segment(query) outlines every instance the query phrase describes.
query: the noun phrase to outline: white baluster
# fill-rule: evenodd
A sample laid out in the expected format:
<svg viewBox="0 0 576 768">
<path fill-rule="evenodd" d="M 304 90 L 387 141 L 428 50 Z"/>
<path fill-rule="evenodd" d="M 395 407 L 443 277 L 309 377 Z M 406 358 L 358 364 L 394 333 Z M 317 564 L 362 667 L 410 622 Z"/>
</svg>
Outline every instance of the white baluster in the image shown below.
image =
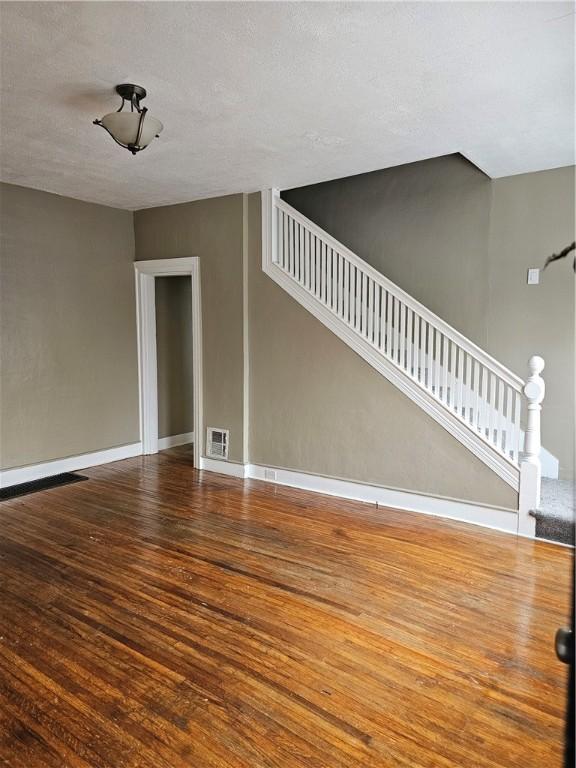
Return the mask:
<svg viewBox="0 0 576 768">
<path fill-rule="evenodd" d="M 289 262 L 288 266 L 290 275 L 294 277 L 294 222 L 291 218 L 289 221 Z"/>
<path fill-rule="evenodd" d="M 368 341 L 372 343 L 373 335 L 373 328 L 374 306 L 374 281 L 369 278 L 368 281 L 368 288 L 366 300 L 367 300 L 367 317 L 368 321 L 367 328 L 367 333 Z"/>
<path fill-rule="evenodd" d="M 434 376 L 435 394 L 438 399 L 440 399 L 441 376 L 441 359 L 442 333 L 437 327 L 434 331 L 435 340 L 434 349 Z"/>
<path fill-rule="evenodd" d="M 497 385 L 497 399 L 496 430 L 496 446 L 499 451 L 503 451 L 504 449 L 502 444 L 504 420 L 504 382 L 499 378 Z"/>
<path fill-rule="evenodd" d="M 467 423 L 469 423 L 469 415 L 466 414 L 465 401 L 465 355 L 464 350 L 457 345 L 455 345 L 455 350 L 457 365 L 457 386 L 456 409 L 459 417 L 462 418 L 464 417 Z"/>
<path fill-rule="evenodd" d="M 406 366 L 405 359 L 405 350 L 406 328 L 406 306 L 401 303 L 400 310 L 399 342 L 398 363 L 403 370 Z"/>
<path fill-rule="evenodd" d="M 487 437 L 489 433 L 488 424 L 488 381 L 489 373 L 486 367 L 482 367 L 481 374 L 482 372 L 482 377 L 481 394 L 479 404 L 480 413 L 479 418 L 479 424 L 481 433 L 483 437 Z"/>
<path fill-rule="evenodd" d="M 356 294 L 357 272 L 355 265 L 351 263 L 350 265 L 349 284 L 349 312 L 350 324 L 352 328 L 356 329 L 357 323 L 357 307 Z"/>
<path fill-rule="evenodd" d="M 473 365 L 474 369 L 473 374 L 473 385 L 471 402 L 472 404 L 472 425 L 475 430 L 479 428 L 480 419 L 479 415 L 480 407 L 480 364 L 477 360 L 473 360 Z"/>
<path fill-rule="evenodd" d="M 415 312 L 414 317 L 414 344 L 413 367 L 413 375 L 416 380 L 420 382 L 420 317 Z"/>
<path fill-rule="evenodd" d="M 455 380 L 454 375 L 454 369 L 450 371 L 449 360 L 449 341 L 445 335 L 442 339 L 442 343 L 440 352 L 441 356 L 441 390 L 439 390 L 439 397 L 445 404 L 449 406 L 451 401 L 450 398 L 454 399 L 454 384 Z"/>
<path fill-rule="evenodd" d="M 321 281 L 320 277 L 321 271 L 321 254 L 320 245 L 317 237 L 314 235 L 314 243 L 313 247 L 315 264 L 315 270 L 316 274 L 315 279 L 315 296 L 320 299 L 321 291 Z"/>
<path fill-rule="evenodd" d="M 288 218 L 285 213 L 283 216 L 283 227 L 282 225 L 284 242 L 283 251 L 283 260 L 282 265 L 284 270 L 288 270 L 289 266 L 289 233 L 290 223 Z"/>
<path fill-rule="evenodd" d="M 492 372 L 490 375 L 490 394 L 488 404 L 488 440 L 493 446 L 495 443 L 495 432 L 497 420 L 497 416 L 496 411 L 497 411 L 496 394 L 496 377 Z"/>
<path fill-rule="evenodd" d="M 341 315 L 342 311 L 341 305 L 343 293 L 342 287 L 343 283 L 343 276 L 341 264 L 341 257 L 338 251 L 334 251 L 334 268 L 336 287 L 335 308 L 338 314 Z"/>
<path fill-rule="evenodd" d="M 330 262 L 331 280 L 332 290 L 330 304 L 331 308 L 335 311 L 337 311 L 337 293 L 338 285 L 337 262 L 337 253 L 334 249 L 330 249 Z"/>
<path fill-rule="evenodd" d="M 387 293 L 386 314 L 386 323 L 385 346 L 385 354 L 392 358 L 392 327 L 393 307 L 394 299 L 392 293 Z"/>
<path fill-rule="evenodd" d="M 379 294 L 380 286 L 373 280 L 372 287 L 372 320 L 371 343 L 376 346 L 378 345 L 378 308 Z"/>
<path fill-rule="evenodd" d="M 396 296 L 394 299 L 394 318 L 393 325 L 394 329 L 393 342 L 393 358 L 398 364 L 400 360 L 399 355 L 399 337 L 400 315 L 400 301 Z"/>
<path fill-rule="evenodd" d="M 512 405 L 513 399 L 513 391 L 511 387 L 507 386 L 506 389 L 506 407 L 505 430 L 505 452 L 508 457 L 513 458 L 513 409 Z"/>
<path fill-rule="evenodd" d="M 466 380 L 464 386 L 464 392 L 463 403 L 465 420 L 470 425 L 474 426 L 473 421 L 473 416 L 471 415 L 472 401 L 472 359 L 469 354 L 465 354 L 462 360 L 465 360 L 466 374 Z"/>
<path fill-rule="evenodd" d="M 430 384 L 428 346 L 428 339 L 429 335 L 428 324 L 422 317 L 421 324 L 421 334 L 419 367 L 420 371 L 420 380 L 427 389 L 430 389 Z"/>
<path fill-rule="evenodd" d="M 302 286 L 304 285 L 306 278 L 304 255 L 304 228 L 300 223 L 298 226 L 298 280 Z"/>
<path fill-rule="evenodd" d="M 518 532 L 527 535 L 533 536 L 535 532 L 535 519 L 531 513 L 539 508 L 540 502 L 541 469 L 540 456 L 541 443 L 540 424 L 541 405 L 545 394 L 545 384 L 540 375 L 545 365 L 544 360 L 538 356 L 532 356 L 528 363 L 530 374 L 523 388 L 523 392 L 527 400 L 527 418 L 524 453 L 520 468 Z"/>
<path fill-rule="evenodd" d="M 406 310 L 406 362 L 405 367 L 406 371 L 409 376 L 413 375 L 412 361 L 413 345 L 413 316 L 414 314 L 411 308 L 407 307 Z"/>
<path fill-rule="evenodd" d="M 275 263 L 277 263 L 281 266 L 283 266 L 283 223 L 284 215 L 282 211 L 276 208 L 277 220 L 276 239 L 277 237 L 277 248 L 275 256 Z"/>
<path fill-rule="evenodd" d="M 309 291 L 310 277 L 310 260 L 309 237 L 309 232 L 305 229 L 303 230 L 304 248 L 304 276 L 303 283 L 305 288 Z"/>
<path fill-rule="evenodd" d="M 324 242 L 320 241 L 320 254 L 321 264 L 320 268 L 321 276 L 321 295 L 320 297 L 323 304 L 327 304 L 327 248 Z"/>
<path fill-rule="evenodd" d="M 349 305 L 350 283 L 350 273 L 351 265 L 346 258 L 343 263 L 344 271 L 344 302 L 343 307 L 344 319 L 346 323 L 349 323 Z"/>
<path fill-rule="evenodd" d="M 519 393 L 515 391 L 514 396 L 513 432 L 513 460 L 518 463 L 519 454 L 520 432 L 521 404 L 521 397 Z"/>
</svg>

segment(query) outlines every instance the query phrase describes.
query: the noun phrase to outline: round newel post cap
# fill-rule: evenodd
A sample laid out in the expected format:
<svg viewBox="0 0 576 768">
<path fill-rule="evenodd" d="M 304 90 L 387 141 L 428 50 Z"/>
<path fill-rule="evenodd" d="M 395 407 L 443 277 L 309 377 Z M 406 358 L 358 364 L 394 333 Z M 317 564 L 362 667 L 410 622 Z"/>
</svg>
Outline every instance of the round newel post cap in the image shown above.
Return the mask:
<svg viewBox="0 0 576 768">
<path fill-rule="evenodd" d="M 543 358 L 537 355 L 533 355 L 528 362 L 528 367 L 531 375 L 539 375 L 543 370 L 545 366 L 545 362 Z"/>
</svg>

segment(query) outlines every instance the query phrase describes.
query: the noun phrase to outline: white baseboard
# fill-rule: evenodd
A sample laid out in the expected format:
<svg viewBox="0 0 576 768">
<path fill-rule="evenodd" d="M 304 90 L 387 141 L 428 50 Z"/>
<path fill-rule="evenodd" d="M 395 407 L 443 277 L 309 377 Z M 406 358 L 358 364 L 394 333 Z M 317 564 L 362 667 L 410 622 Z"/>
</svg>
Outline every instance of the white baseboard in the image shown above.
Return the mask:
<svg viewBox="0 0 576 768">
<path fill-rule="evenodd" d="M 242 479 L 248 477 L 247 472 L 249 465 L 245 465 L 241 463 L 205 457 L 200 457 L 200 469 L 227 475 Z"/>
<path fill-rule="evenodd" d="M 26 466 L 4 470 L 0 471 L 0 487 L 6 487 L 47 477 L 66 472 L 72 472 L 91 467 L 134 457 L 142 454 L 142 443 L 139 442 L 103 450 Z"/>
<path fill-rule="evenodd" d="M 366 484 L 286 469 L 200 457 L 201 469 L 242 479 L 249 478 L 337 497 L 375 504 L 379 506 L 431 515 L 474 524 L 511 533 L 517 533 L 518 515 L 515 511 L 374 485 Z M 0 471 L 0 487 L 6 487 L 66 472 L 70 472 L 142 455 L 142 444 L 139 442 L 104 450 L 27 466 Z M 170 441 L 182 438 L 182 442 L 172 442 L 171 446 L 191 442 L 190 433 L 162 439 Z"/>
<path fill-rule="evenodd" d="M 474 524 L 493 529 L 516 534 L 518 530 L 518 513 L 514 510 L 505 509 L 457 500 L 339 479 L 290 470 L 253 464 L 247 465 L 202 457 L 201 462 L 202 469 L 241 478 L 250 478 L 324 494 L 378 505 L 384 507 L 420 513 Z"/>
<path fill-rule="evenodd" d="M 159 450 L 163 450 L 194 442 L 194 431 L 157 439 L 158 440 L 158 446 Z"/>
<path fill-rule="evenodd" d="M 423 494 L 413 493 L 407 491 L 360 483 L 283 469 L 269 468 L 258 465 L 248 465 L 245 476 L 251 478 L 325 494 L 379 505 L 379 506 L 426 514 L 474 524 L 507 532 L 517 533 L 518 515 L 514 510 L 503 509 Z"/>
<path fill-rule="evenodd" d="M 540 457 L 541 463 L 542 477 L 553 479 L 558 479 L 559 475 L 559 460 L 545 448 L 541 447 Z"/>
</svg>

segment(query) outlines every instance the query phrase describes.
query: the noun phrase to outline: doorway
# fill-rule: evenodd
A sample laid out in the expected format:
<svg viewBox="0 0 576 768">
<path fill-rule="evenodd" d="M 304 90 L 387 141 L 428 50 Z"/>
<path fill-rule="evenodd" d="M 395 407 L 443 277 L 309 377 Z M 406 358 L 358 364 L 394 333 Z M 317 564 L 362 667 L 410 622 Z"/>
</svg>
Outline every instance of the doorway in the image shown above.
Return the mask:
<svg viewBox="0 0 576 768">
<path fill-rule="evenodd" d="M 191 280 L 184 276 L 155 277 L 156 340 L 157 344 L 158 433 L 159 450 L 190 444 L 194 442 L 193 403 L 193 352 L 191 314 Z"/>
<path fill-rule="evenodd" d="M 196 438 L 194 449 L 194 466 L 200 469 L 200 438 L 203 433 L 202 406 L 202 343 L 201 320 L 200 267 L 198 257 L 166 259 L 135 262 L 137 305 L 140 417 L 140 432 L 143 454 L 156 454 L 161 446 L 159 439 L 159 415 L 162 420 L 162 432 L 166 427 L 167 415 L 159 405 L 159 383 L 157 333 L 157 292 L 156 279 L 167 277 L 188 277 L 190 282 L 191 306 L 189 320 L 190 324 L 188 336 L 191 340 L 192 352 L 191 373 L 192 384 L 189 401 L 192 405 L 194 431 Z M 160 386 L 163 393 L 167 382 L 160 378 Z"/>
</svg>

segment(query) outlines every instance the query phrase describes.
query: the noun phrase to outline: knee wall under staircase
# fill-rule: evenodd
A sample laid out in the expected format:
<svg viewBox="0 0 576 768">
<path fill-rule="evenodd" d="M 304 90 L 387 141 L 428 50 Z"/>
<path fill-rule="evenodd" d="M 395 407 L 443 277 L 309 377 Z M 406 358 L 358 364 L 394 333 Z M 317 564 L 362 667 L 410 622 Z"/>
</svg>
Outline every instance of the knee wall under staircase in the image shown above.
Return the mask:
<svg viewBox="0 0 576 768">
<path fill-rule="evenodd" d="M 519 494 L 518 532 L 530 535 L 534 534 L 534 519 L 530 512 L 538 508 L 540 492 L 540 413 L 545 384 L 540 376 L 545 361 L 535 355 L 529 362 L 529 378 L 524 381 L 283 200 L 275 189 L 262 192 L 263 271 L 365 360 L 440 424 Z"/>
</svg>

